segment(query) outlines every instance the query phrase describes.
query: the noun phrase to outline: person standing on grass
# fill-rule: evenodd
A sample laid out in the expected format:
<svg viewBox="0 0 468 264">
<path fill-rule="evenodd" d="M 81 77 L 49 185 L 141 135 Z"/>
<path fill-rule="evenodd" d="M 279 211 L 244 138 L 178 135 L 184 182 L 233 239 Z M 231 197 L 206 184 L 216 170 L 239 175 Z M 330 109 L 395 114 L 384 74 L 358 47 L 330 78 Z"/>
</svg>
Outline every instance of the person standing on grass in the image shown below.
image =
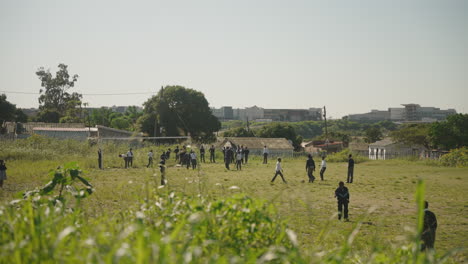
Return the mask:
<svg viewBox="0 0 468 264">
<path fill-rule="evenodd" d="M 179 161 L 179 146 L 176 146 L 175 151 L 174 149 L 175 156 L 175 160 L 176 162 Z"/>
<path fill-rule="evenodd" d="M 203 145 L 201 145 L 200 150 L 200 164 L 201 162 L 205 163 L 205 149 Z"/>
<path fill-rule="evenodd" d="M 325 158 L 325 156 L 322 157 L 321 166 L 320 175 L 322 182 L 324 179 L 324 174 L 326 170 L 327 166 Z"/>
<path fill-rule="evenodd" d="M 347 182 L 348 183 L 352 183 L 353 181 L 354 165 L 354 159 L 352 158 L 352 154 L 349 154 L 348 165 Z"/>
<path fill-rule="evenodd" d="M 212 145 L 209 150 L 210 156 L 210 161 L 211 163 L 215 163 L 215 149 L 214 145 Z"/>
<path fill-rule="evenodd" d="M 7 178 L 6 172 L 7 168 L 5 163 L 4 160 L 0 160 L 0 188 L 3 188 L 3 183 Z"/>
<path fill-rule="evenodd" d="M 191 152 L 190 152 L 187 150 L 184 155 L 184 158 L 183 158 L 186 165 L 186 167 L 188 170 L 191 165 Z"/>
<path fill-rule="evenodd" d="M 426 200 L 425 202 L 424 217 L 424 222 L 423 229 L 421 235 L 421 239 L 423 243 L 421 246 L 421 251 L 430 250 L 434 249 L 435 237 L 436 239 L 437 220 L 435 214 L 428 209 L 429 204 Z"/>
<path fill-rule="evenodd" d="M 306 168 L 305 168 L 309 179 L 309 183 L 313 183 L 315 179 L 314 175 L 313 177 L 313 173 L 315 170 L 315 163 L 311 154 L 309 154 L 306 163 Z"/>
<path fill-rule="evenodd" d="M 148 169 L 151 165 L 152 168 L 153 164 L 153 157 L 154 153 L 153 155 L 153 150 L 149 150 L 151 151 L 147 154 L 148 156 L 148 163 L 147 167 Z"/>
<path fill-rule="evenodd" d="M 165 160 L 162 159 L 159 164 L 158 167 L 159 165 L 161 176 L 161 185 L 165 185 L 166 183 L 166 178 L 165 171 L 166 169 L 165 164 Z"/>
<path fill-rule="evenodd" d="M 339 186 L 335 191 L 335 197 L 337 198 L 338 206 L 338 218 L 340 221 L 342 217 L 342 213 L 344 213 L 344 219 L 345 221 L 349 221 L 348 216 L 348 207 L 350 195 L 349 194 L 348 188 L 344 186 L 344 185 L 343 181 L 339 182 Z"/>
<path fill-rule="evenodd" d="M 128 167 L 133 167 L 133 160 L 134 154 L 133 156 L 132 148 L 130 148 L 126 155 L 127 159 Z"/>
<path fill-rule="evenodd" d="M 98 165 L 99 169 L 103 169 L 102 162 L 102 151 L 100 147 L 98 150 Z"/>
<path fill-rule="evenodd" d="M 224 158 L 225 166 L 227 170 L 230 170 L 231 155 L 231 151 L 230 151 L 229 147 L 223 148 L 224 150 Z"/>
<path fill-rule="evenodd" d="M 243 157 L 241 149 L 240 148 L 237 152 L 236 159 L 236 168 L 237 170 L 241 170 L 242 168 L 242 161 Z"/>
<path fill-rule="evenodd" d="M 163 150 L 160 156 L 161 161 L 162 160 L 166 160 L 167 156 L 166 157 L 166 152 Z"/>
<path fill-rule="evenodd" d="M 186 159 L 185 161 L 186 155 L 186 149 L 184 145 L 183 147 L 180 151 L 179 156 L 179 164 L 183 165 L 182 166 L 186 165 Z"/>
<path fill-rule="evenodd" d="M 266 145 L 265 144 L 263 151 L 263 155 L 264 159 L 263 160 L 263 164 L 267 164 L 268 160 L 268 157 L 269 151 Z"/>
<path fill-rule="evenodd" d="M 248 156 L 250 151 L 249 150 L 247 146 L 245 146 L 244 153 L 244 160 L 246 165 L 248 162 Z"/>
<path fill-rule="evenodd" d="M 171 150 L 169 147 L 168 150 L 166 152 L 166 160 L 169 160 L 171 152 Z"/>
<path fill-rule="evenodd" d="M 271 183 L 273 183 L 278 175 L 280 175 L 284 183 L 288 183 L 287 182 L 284 178 L 283 174 L 283 170 L 281 166 L 281 160 L 282 162 L 281 158 L 278 158 L 277 161 L 275 169 L 275 174 L 271 181 Z"/>
<path fill-rule="evenodd" d="M 190 156 L 191 162 L 189 162 L 193 165 L 192 166 L 193 171 L 196 167 L 197 165 L 197 160 L 196 153 L 192 150 L 191 149 Z"/>
</svg>

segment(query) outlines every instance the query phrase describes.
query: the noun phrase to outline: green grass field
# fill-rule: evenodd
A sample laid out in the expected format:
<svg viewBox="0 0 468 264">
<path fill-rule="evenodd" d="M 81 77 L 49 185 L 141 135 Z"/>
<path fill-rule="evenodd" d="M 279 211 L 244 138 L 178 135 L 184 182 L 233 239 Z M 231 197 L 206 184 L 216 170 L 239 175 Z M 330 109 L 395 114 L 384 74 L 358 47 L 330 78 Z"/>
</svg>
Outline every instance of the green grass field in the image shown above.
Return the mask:
<svg viewBox="0 0 468 264">
<path fill-rule="evenodd" d="M 416 231 L 417 219 L 417 209 L 415 197 L 418 179 L 425 180 L 425 198 L 429 201 L 431 210 L 437 215 L 439 226 L 437 231 L 436 252 L 439 257 L 453 249 L 461 249 L 449 258 L 449 262 L 457 263 L 466 262 L 468 242 L 466 238 L 468 226 L 466 193 L 467 187 L 468 168 L 453 168 L 429 166 L 416 162 L 392 160 L 388 161 L 369 161 L 356 164 L 353 184 L 346 184 L 350 192 L 350 222 L 337 221 L 334 193 L 339 181 L 346 181 L 347 164 L 329 162 L 324 181 L 319 180 L 318 169 L 315 174 L 317 181 L 308 184 L 305 169 L 305 158 L 283 158 L 284 175 L 289 184 L 283 184 L 279 177 L 273 185 L 270 181 L 274 173 L 275 162 L 272 158 L 266 166 L 255 156 L 238 172 L 231 163 L 231 171 L 226 171 L 219 157 L 216 164 L 204 163 L 196 170 L 176 167 L 172 156 L 167 165 L 168 186 L 159 189 L 160 174 L 157 168 L 145 168 L 147 148 L 136 150 L 135 168 L 123 169 L 123 163 L 116 155 L 104 155 L 105 170 L 98 170 L 95 149 L 91 148 L 89 155 L 76 154 L 32 159 L 7 161 L 8 179 L 0 193 L 2 204 L 17 198 L 22 192 L 41 186 L 50 180 L 48 172 L 59 165 L 71 161 L 76 161 L 85 172 L 85 176 L 94 186 L 95 192 L 81 203 L 87 221 L 99 222 L 102 217 L 112 218 L 124 212 L 137 210 L 148 195 L 148 187 L 167 194 L 172 191 L 191 197 L 200 196 L 212 202 L 229 198 L 238 193 L 245 194 L 255 200 L 261 200 L 275 207 L 278 214 L 297 235 L 298 247 L 307 261 L 319 261 L 338 263 L 344 260 L 331 261 L 322 257 L 330 252 L 339 252 L 350 237 L 354 239 L 344 263 L 379 262 L 374 254 L 391 255 L 409 245 Z M 12 263 L 9 255 L 1 255 L 4 263 Z M 383 258 L 382 262 L 400 262 Z"/>
</svg>

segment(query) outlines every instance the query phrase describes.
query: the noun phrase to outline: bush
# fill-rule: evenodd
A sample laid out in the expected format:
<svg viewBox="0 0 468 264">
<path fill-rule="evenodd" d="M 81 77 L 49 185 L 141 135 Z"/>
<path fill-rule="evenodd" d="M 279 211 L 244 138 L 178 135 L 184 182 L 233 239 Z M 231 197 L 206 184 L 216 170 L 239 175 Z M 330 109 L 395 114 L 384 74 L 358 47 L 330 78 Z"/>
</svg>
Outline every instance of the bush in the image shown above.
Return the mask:
<svg viewBox="0 0 468 264">
<path fill-rule="evenodd" d="M 274 260 L 280 263 L 305 263 L 299 253 L 297 246 L 296 236 L 277 215 L 273 207 L 262 201 L 252 199 L 243 195 L 216 201 L 212 201 L 201 197 L 189 197 L 172 192 L 168 194 L 156 194 L 143 202 L 138 210 L 123 212 L 113 217 L 103 215 L 95 219 L 89 218 L 79 210 L 63 210 L 63 204 L 38 204 L 33 200 L 26 200 L 0 208 L 0 227 L 1 231 L 0 242 L 0 263 L 38 263 L 54 261 L 62 263 L 232 263 L 254 263 L 258 260 Z"/>
<path fill-rule="evenodd" d="M 440 158 L 440 162 L 443 166 L 456 167 L 468 167 L 468 147 L 462 147 L 464 148 L 455 149 L 450 152 L 450 153 L 445 155 Z"/>
<path fill-rule="evenodd" d="M 327 157 L 327 161 L 332 162 L 347 162 L 348 160 L 349 154 L 352 154 L 354 159 L 355 163 L 359 163 L 363 162 L 368 161 L 368 158 L 359 154 L 355 153 L 354 153 L 348 149 L 345 149 L 340 152 L 329 154 Z"/>
</svg>

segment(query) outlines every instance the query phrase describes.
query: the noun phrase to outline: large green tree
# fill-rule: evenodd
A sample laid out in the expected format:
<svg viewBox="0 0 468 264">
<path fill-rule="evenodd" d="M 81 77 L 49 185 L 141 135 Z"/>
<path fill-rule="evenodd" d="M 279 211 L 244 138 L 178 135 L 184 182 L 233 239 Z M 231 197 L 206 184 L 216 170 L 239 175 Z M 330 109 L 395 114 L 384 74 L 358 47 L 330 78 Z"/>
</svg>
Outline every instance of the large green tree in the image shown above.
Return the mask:
<svg viewBox="0 0 468 264">
<path fill-rule="evenodd" d="M 23 113 L 21 109 L 16 108 L 16 105 L 13 104 L 7 100 L 7 96 L 5 94 L 1 94 L 0 97 L 0 125 L 5 121 L 27 122 L 27 116 Z"/>
<path fill-rule="evenodd" d="M 382 139 L 383 137 L 383 135 L 381 131 L 380 126 L 375 125 L 370 127 L 365 130 L 365 142 L 370 143 L 372 143 Z"/>
<path fill-rule="evenodd" d="M 289 140 L 291 140 L 293 145 L 296 150 L 299 149 L 302 142 L 302 137 L 297 135 L 296 131 L 295 130 L 292 125 L 285 123 L 275 122 L 264 126 L 255 132 L 255 133 L 258 137 L 275 138 L 285 138 Z"/>
<path fill-rule="evenodd" d="M 157 94 L 144 103 L 144 114 L 137 120 L 141 131 L 153 136 L 169 136 L 190 135 L 196 139 L 202 139 L 208 137 L 212 137 L 214 133 L 219 130 L 221 125 L 217 118 L 212 114 L 204 94 L 198 91 L 180 86 L 167 86 L 159 90 Z"/>
<path fill-rule="evenodd" d="M 432 143 L 429 134 L 431 124 L 410 124 L 402 127 L 401 129 L 393 131 L 390 134 L 391 137 L 395 142 L 399 142 L 410 145 L 420 145 L 424 146 L 428 150 L 432 148 Z"/>
<path fill-rule="evenodd" d="M 71 76 L 68 72 L 68 66 L 64 64 L 58 64 L 58 70 L 54 77 L 50 71 L 51 70 L 45 70 L 43 66 L 37 70 L 36 74 L 41 82 L 41 86 L 39 100 L 39 107 L 40 111 L 38 115 L 38 120 L 45 122 L 74 122 L 81 121 L 82 115 L 81 109 L 82 101 L 82 95 L 76 92 L 70 93 L 69 90 L 74 87 L 75 84 L 78 79 L 78 75 Z"/>
<path fill-rule="evenodd" d="M 431 140 L 435 146 L 447 149 L 459 148 L 464 146 L 468 146 L 468 114 L 456 114 L 448 116 L 446 121 L 433 123 L 429 131 Z"/>
</svg>

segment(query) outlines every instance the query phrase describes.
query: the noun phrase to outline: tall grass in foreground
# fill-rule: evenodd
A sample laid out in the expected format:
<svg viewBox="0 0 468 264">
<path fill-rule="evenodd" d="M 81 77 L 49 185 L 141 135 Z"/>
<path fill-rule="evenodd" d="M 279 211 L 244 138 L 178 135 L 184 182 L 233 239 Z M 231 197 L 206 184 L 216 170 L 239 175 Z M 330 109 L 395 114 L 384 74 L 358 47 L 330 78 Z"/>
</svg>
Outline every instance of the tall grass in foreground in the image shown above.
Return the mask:
<svg viewBox="0 0 468 264">
<path fill-rule="evenodd" d="M 385 245 L 375 245 L 375 249 L 365 259 L 358 254 L 352 253 L 353 241 L 358 233 L 361 223 L 357 222 L 355 228 L 341 245 L 317 252 L 312 246 L 310 251 L 304 252 L 299 249 L 296 234 L 288 227 L 287 223 L 279 218 L 274 207 L 265 201 L 256 200 L 242 194 L 238 194 L 226 199 L 211 200 L 201 196 L 191 197 L 173 192 L 169 192 L 166 188 L 153 188 L 147 185 L 147 191 L 135 209 L 122 212 L 116 215 L 103 215 L 96 218 L 87 217 L 80 207 L 69 208 L 63 203 L 51 203 L 44 197 L 37 196 L 26 200 L 17 200 L 0 208 L 0 263 L 7 263 L 320 263 L 442 263 L 450 254 L 441 258 L 436 256 L 433 252 L 423 253 L 419 252 L 419 234 L 421 229 L 423 210 L 419 206 L 418 223 L 418 231 L 408 243 L 391 254 L 384 250 Z M 417 193 L 418 204 L 422 206 L 424 185 L 420 184 Z"/>
</svg>

